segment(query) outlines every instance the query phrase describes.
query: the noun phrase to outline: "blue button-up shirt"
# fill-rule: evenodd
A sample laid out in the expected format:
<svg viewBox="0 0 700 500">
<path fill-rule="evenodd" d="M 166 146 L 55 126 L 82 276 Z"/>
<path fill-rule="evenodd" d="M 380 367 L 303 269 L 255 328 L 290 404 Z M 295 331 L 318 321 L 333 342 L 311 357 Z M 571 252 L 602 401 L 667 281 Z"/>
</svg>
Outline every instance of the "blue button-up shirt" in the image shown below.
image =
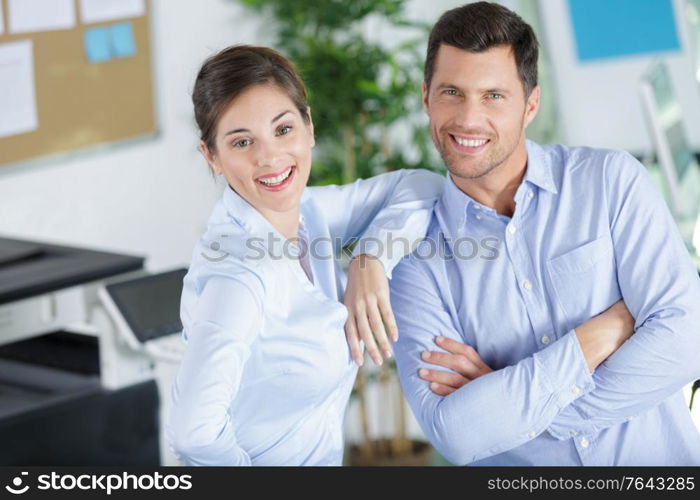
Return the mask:
<svg viewBox="0 0 700 500">
<path fill-rule="evenodd" d="M 391 237 L 418 240 L 424 237 L 434 205 L 445 184 L 442 176 L 425 171 L 403 170 L 346 185 L 306 188 L 301 201 L 301 236 L 306 240 L 308 277 L 299 261 L 299 246 L 292 245 L 257 211 L 228 186 L 213 211 L 206 232 L 195 247 L 191 266 L 184 280 L 181 314 L 186 351 L 172 388 L 173 408 L 165 430 L 175 455 L 186 465 L 341 465 L 343 454 L 343 418 L 357 369 L 349 353 L 344 333 L 347 311 L 342 302 L 346 278 L 337 259 L 340 249 L 363 234 L 363 251 L 377 256 L 389 271 L 407 251 L 390 255 L 380 245 Z"/>
<path fill-rule="evenodd" d="M 663 199 L 642 165 L 627 153 L 560 146 L 543 146 L 527 141 L 528 162 L 525 176 L 515 195 L 516 209 L 511 219 L 471 199 L 449 179 L 425 240 L 395 268 L 391 289 L 400 338 L 395 350 L 402 385 L 408 400 L 427 437 L 447 459 L 457 464 L 494 465 L 700 465 L 700 438 L 684 402 L 681 387 L 700 376 L 700 280 Z M 484 375 L 445 397 L 435 395 L 417 373 L 420 368 L 440 369 L 421 360 L 422 350 L 440 350 L 433 341 L 438 334 L 473 346 L 494 372 Z M 606 309 L 622 297 L 636 320 L 636 333 L 590 375 L 573 329 Z"/>
</svg>

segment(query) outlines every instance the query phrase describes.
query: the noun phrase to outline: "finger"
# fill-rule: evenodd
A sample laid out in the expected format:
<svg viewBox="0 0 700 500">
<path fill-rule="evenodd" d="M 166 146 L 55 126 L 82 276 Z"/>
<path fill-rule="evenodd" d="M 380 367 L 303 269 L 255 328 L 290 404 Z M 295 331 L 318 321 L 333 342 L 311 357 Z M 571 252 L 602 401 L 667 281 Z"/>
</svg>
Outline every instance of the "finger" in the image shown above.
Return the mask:
<svg viewBox="0 0 700 500">
<path fill-rule="evenodd" d="M 391 340 L 395 342 L 398 341 L 398 329 L 393 312 L 390 302 L 387 298 L 379 298 L 378 303 L 379 309 L 381 313 L 383 321 L 385 325 Z"/>
<path fill-rule="evenodd" d="M 360 338 L 364 341 L 366 350 L 374 362 L 376 364 L 381 366 L 383 362 L 382 356 L 380 354 L 370 327 L 365 310 L 363 308 L 356 313 L 356 323 Z"/>
<path fill-rule="evenodd" d="M 430 382 L 435 382 L 457 389 L 469 382 L 471 380 L 456 373 L 440 371 L 441 370 L 430 370 L 423 368 L 419 370 L 419 376 L 423 379 Z"/>
<path fill-rule="evenodd" d="M 464 344 L 458 341 L 442 336 L 438 336 L 436 339 L 436 343 L 443 349 L 455 354 L 461 354 L 465 356 L 477 366 L 482 374 L 492 371 L 490 367 L 483 361 L 474 347 L 468 344 Z"/>
<path fill-rule="evenodd" d="M 368 305 L 367 314 L 370 326 L 374 335 L 375 340 L 385 357 L 389 359 L 392 355 L 391 345 L 390 344 L 383 324 L 378 306 L 376 304 L 372 305 Z"/>
<path fill-rule="evenodd" d="M 351 352 L 352 357 L 359 366 L 363 365 L 364 358 L 361 345 L 360 344 L 354 315 L 349 314 L 345 326 L 346 339 Z"/>
<path fill-rule="evenodd" d="M 454 392 L 456 389 L 451 388 L 451 387 L 434 382 L 431 382 L 429 388 L 430 386 L 431 391 L 438 395 L 443 396 L 447 396 Z"/>
<path fill-rule="evenodd" d="M 424 361 L 451 369 L 464 376 L 470 379 L 477 378 L 480 374 L 479 368 L 469 359 L 462 355 L 458 355 L 431 351 L 425 351 L 421 356 Z"/>
</svg>

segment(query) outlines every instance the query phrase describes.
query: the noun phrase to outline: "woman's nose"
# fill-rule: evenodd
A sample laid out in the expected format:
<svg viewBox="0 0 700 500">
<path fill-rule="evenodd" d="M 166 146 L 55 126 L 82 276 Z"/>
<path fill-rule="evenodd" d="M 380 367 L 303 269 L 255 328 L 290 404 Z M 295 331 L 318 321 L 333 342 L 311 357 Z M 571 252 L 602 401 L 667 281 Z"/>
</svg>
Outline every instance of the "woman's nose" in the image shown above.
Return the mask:
<svg viewBox="0 0 700 500">
<path fill-rule="evenodd" d="M 255 160 L 256 166 L 263 168 L 268 167 L 275 167 L 280 155 L 276 146 L 268 141 L 258 141 Z"/>
</svg>

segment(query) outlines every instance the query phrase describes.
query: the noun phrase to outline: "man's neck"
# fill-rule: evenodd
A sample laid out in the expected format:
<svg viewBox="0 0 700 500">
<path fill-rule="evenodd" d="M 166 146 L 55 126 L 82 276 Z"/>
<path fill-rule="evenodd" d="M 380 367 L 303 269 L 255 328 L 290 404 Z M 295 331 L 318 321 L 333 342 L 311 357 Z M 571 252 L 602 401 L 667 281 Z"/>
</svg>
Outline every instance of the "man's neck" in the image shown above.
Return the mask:
<svg viewBox="0 0 700 500">
<path fill-rule="evenodd" d="M 523 179 L 527 168 L 527 150 L 523 138 L 509 158 L 503 163 L 484 176 L 476 179 L 463 179 L 451 175 L 453 181 L 458 188 L 473 199 L 484 206 L 495 209 L 498 214 L 512 217 L 515 210 L 515 194 Z"/>
</svg>

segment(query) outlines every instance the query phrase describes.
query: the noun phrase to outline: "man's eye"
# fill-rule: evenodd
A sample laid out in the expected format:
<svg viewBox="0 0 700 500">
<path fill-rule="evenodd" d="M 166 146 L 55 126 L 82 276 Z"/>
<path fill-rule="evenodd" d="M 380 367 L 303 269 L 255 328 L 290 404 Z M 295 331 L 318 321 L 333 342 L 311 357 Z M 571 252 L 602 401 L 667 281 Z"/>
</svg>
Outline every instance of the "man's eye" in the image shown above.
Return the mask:
<svg viewBox="0 0 700 500">
<path fill-rule="evenodd" d="M 285 135 L 292 131 L 292 126 L 286 125 L 281 127 L 280 127 L 277 132 L 277 135 Z"/>
<path fill-rule="evenodd" d="M 502 94 L 496 93 L 490 93 L 489 96 L 490 99 L 494 100 L 498 100 L 503 99 L 504 96 Z"/>
<path fill-rule="evenodd" d="M 457 95 L 457 90 L 455 89 L 445 89 L 444 92 L 446 95 L 455 96 Z"/>
<path fill-rule="evenodd" d="M 252 142 L 250 139 L 243 139 L 236 141 L 233 145 L 238 148 L 243 148 L 248 146 L 253 143 Z"/>
</svg>

